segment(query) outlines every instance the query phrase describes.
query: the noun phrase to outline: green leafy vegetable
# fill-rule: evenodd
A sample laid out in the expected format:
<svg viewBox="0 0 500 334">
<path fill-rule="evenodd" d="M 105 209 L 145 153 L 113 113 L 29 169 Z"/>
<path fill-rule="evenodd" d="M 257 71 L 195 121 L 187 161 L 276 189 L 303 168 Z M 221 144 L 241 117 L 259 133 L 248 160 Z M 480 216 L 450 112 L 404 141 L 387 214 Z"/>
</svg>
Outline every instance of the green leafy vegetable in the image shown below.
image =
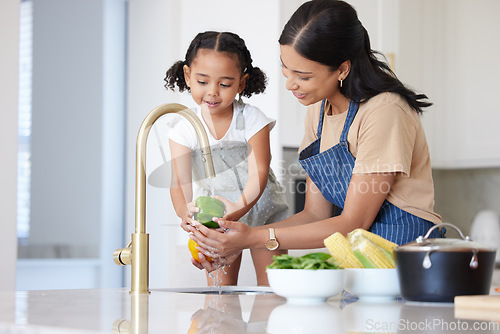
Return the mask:
<svg viewBox="0 0 500 334">
<path fill-rule="evenodd" d="M 297 257 L 286 254 L 281 255 L 273 256 L 273 262 L 266 268 L 273 269 L 308 269 L 312 270 L 323 269 L 338 269 L 338 267 L 333 261 L 333 259 L 330 254 L 324 253 L 311 253 L 300 257 Z"/>
</svg>

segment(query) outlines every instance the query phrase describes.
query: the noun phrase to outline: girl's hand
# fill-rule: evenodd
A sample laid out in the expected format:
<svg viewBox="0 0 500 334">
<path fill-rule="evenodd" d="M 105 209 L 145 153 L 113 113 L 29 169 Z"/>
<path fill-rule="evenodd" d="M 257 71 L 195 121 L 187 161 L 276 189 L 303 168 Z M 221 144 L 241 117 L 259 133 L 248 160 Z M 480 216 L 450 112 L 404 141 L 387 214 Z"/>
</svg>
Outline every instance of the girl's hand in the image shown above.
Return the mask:
<svg viewBox="0 0 500 334">
<path fill-rule="evenodd" d="M 182 217 L 181 224 L 181 228 L 185 230 L 186 232 L 190 232 L 189 228 L 187 227 L 192 224 L 191 223 L 193 217 L 195 213 L 199 211 L 199 208 L 195 206 L 195 202 L 193 201 L 189 203 L 187 203 L 187 209 L 186 214 Z"/>
<path fill-rule="evenodd" d="M 200 250 L 199 257 L 200 262 L 199 262 L 192 258 L 191 261 L 194 266 L 201 270 L 205 269 L 207 272 L 211 272 L 223 266 L 232 264 L 238 257 L 240 255 L 241 251 L 227 257 L 212 258 L 212 262 L 208 261 L 207 259 L 201 251 L 201 247 L 197 247 Z"/>
<path fill-rule="evenodd" d="M 204 255 L 201 251 L 198 255 L 200 262 L 193 258 L 191 258 L 191 261 L 194 266 L 201 270 L 205 269 L 208 271 L 206 272 L 211 272 L 215 270 L 220 266 L 216 264 L 216 263 L 208 261 L 208 260 Z"/>
<path fill-rule="evenodd" d="M 212 197 L 219 200 L 225 205 L 225 214 L 223 218 L 226 220 L 236 221 L 240 219 L 248 211 L 244 206 L 239 203 L 234 202 L 230 201 L 227 199 L 217 195 L 216 195 Z"/>
<path fill-rule="evenodd" d="M 223 218 L 225 218 L 230 214 L 240 209 L 240 208 L 237 204 L 237 203 L 231 201 L 223 197 L 216 195 L 215 195 L 212 197 L 222 202 L 225 206 L 225 214 Z"/>
</svg>

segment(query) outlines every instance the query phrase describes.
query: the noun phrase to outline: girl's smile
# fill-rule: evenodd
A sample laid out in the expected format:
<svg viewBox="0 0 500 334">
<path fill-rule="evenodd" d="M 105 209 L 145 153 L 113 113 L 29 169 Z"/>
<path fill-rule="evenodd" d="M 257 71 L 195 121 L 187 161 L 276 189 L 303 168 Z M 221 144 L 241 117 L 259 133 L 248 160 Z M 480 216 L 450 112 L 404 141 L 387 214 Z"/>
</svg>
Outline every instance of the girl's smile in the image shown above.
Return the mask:
<svg viewBox="0 0 500 334">
<path fill-rule="evenodd" d="M 205 100 L 202 102 L 210 108 L 215 108 L 221 104 L 221 102 L 218 102 L 206 101 Z"/>
<path fill-rule="evenodd" d="M 232 113 L 232 105 L 236 95 L 244 89 L 247 76 L 242 76 L 241 69 L 239 65 L 237 57 L 229 53 L 216 51 L 207 49 L 200 49 L 190 66 L 185 65 L 184 70 L 185 80 L 190 89 L 193 100 L 212 116 L 220 116 L 231 117 Z"/>
</svg>

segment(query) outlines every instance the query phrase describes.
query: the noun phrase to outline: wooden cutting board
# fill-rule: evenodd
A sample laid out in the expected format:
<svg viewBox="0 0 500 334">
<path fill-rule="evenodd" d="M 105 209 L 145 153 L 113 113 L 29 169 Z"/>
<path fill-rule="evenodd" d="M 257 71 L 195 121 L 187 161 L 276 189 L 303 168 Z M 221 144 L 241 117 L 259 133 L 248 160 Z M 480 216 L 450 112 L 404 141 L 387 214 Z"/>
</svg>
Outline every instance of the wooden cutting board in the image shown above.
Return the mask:
<svg viewBox="0 0 500 334">
<path fill-rule="evenodd" d="M 492 321 L 500 321 L 500 295 L 472 295 L 470 296 L 456 296 L 454 301 L 455 303 L 455 317 L 464 319 Z"/>
</svg>

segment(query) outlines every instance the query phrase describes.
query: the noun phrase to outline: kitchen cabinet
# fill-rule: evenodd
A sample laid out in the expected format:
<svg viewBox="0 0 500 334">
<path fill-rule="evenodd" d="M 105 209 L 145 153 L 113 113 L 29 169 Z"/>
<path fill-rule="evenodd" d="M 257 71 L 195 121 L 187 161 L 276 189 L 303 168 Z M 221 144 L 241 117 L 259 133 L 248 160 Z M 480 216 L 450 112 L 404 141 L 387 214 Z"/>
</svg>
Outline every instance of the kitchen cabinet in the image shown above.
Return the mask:
<svg viewBox="0 0 500 334">
<path fill-rule="evenodd" d="M 500 21 L 497 16 L 500 11 L 500 2 L 493 0 L 425 0 L 419 1 L 401 0 L 399 4 L 399 52 L 396 62 L 396 73 L 401 80 L 427 95 L 434 104 L 423 115 L 422 119 L 426 132 L 434 168 L 465 168 L 496 167 L 500 166 L 500 132 L 497 127 L 500 122 L 500 114 L 496 96 L 500 90 L 500 66 L 497 61 L 500 50 Z"/>
</svg>

